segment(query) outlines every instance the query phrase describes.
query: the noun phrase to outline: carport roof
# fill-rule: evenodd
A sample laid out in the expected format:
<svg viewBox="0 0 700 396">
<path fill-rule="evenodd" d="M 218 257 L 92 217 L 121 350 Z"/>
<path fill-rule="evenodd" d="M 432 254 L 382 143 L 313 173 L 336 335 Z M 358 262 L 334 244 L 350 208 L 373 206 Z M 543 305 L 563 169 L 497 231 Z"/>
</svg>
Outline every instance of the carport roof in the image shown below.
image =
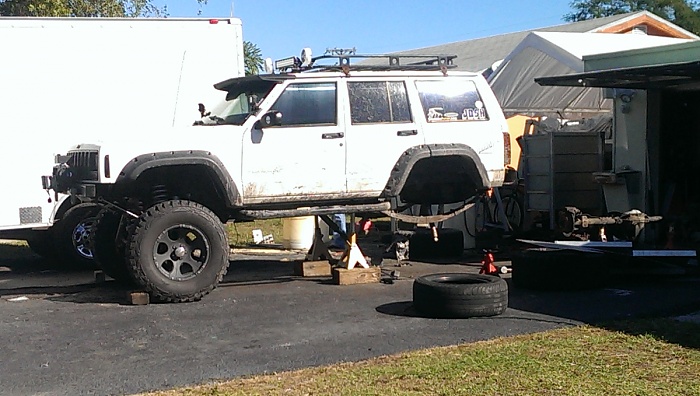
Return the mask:
<svg viewBox="0 0 700 396">
<path fill-rule="evenodd" d="M 700 83 L 700 61 L 692 61 L 688 62 L 674 63 L 646 66 L 641 66 L 602 70 L 558 76 L 534 78 L 537 83 L 544 86 L 602 87 L 617 88 L 642 89 L 658 89 L 671 88 Z"/>
</svg>

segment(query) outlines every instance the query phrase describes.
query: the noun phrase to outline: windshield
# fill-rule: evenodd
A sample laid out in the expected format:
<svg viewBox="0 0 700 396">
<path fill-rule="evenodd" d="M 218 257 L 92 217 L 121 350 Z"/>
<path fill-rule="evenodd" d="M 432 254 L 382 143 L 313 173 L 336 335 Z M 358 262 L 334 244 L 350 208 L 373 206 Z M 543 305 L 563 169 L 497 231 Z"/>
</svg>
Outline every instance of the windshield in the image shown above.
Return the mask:
<svg viewBox="0 0 700 396">
<path fill-rule="evenodd" d="M 207 110 L 199 125 L 242 125 L 250 115 L 258 111 L 258 106 L 269 93 L 276 83 L 267 80 L 263 85 L 259 80 L 258 82 L 247 84 L 238 84 L 227 92 L 226 99 L 218 104 L 210 110 Z"/>
</svg>

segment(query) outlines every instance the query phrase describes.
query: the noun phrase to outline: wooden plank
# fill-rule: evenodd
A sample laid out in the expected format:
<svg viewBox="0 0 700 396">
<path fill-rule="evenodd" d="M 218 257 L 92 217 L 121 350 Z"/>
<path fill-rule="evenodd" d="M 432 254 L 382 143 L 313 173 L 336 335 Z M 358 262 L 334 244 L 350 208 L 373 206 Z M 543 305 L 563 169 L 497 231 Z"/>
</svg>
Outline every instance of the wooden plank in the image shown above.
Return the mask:
<svg viewBox="0 0 700 396">
<path fill-rule="evenodd" d="M 143 291 L 132 291 L 127 293 L 127 300 L 129 304 L 134 305 L 148 305 L 150 302 L 150 297 L 148 293 Z"/>
<path fill-rule="evenodd" d="M 333 268 L 332 273 L 334 284 L 341 285 L 348 285 L 359 284 L 376 283 L 380 282 L 381 275 L 381 271 L 380 267 L 375 266 L 371 266 L 368 268 L 359 267 L 350 269 L 344 268 Z"/>
</svg>

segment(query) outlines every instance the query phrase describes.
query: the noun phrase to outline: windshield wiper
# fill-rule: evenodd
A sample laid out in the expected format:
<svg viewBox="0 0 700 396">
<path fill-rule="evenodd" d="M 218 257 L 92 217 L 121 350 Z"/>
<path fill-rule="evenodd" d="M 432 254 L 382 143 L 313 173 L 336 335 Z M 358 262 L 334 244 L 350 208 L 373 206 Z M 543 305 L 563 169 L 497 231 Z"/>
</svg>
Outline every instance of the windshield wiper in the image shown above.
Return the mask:
<svg viewBox="0 0 700 396">
<path fill-rule="evenodd" d="M 209 119 L 210 120 L 214 121 L 214 123 L 202 120 L 196 120 L 193 124 L 193 126 L 214 125 L 218 125 L 227 124 L 226 120 L 224 118 L 214 115 L 210 115 L 206 117 L 204 117 Z"/>
</svg>

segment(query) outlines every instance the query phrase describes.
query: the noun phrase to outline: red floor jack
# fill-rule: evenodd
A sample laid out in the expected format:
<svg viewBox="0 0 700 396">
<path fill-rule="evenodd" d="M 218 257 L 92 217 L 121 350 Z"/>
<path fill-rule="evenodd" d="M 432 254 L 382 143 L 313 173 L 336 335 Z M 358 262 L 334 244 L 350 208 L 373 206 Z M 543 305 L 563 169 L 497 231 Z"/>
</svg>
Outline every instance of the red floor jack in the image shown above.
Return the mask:
<svg viewBox="0 0 700 396">
<path fill-rule="evenodd" d="M 482 264 L 481 268 L 479 272 L 480 274 L 491 275 L 499 276 L 499 270 L 494 264 L 495 261 L 493 253 L 485 249 L 484 254 L 481 262 Z"/>
<path fill-rule="evenodd" d="M 495 259 L 493 253 L 487 250 L 484 251 L 484 256 L 481 261 L 482 265 L 479 273 L 488 275 L 499 276 L 500 278 L 500 274 L 505 274 L 511 272 L 511 269 L 505 266 L 497 267 L 495 265 Z"/>
</svg>

